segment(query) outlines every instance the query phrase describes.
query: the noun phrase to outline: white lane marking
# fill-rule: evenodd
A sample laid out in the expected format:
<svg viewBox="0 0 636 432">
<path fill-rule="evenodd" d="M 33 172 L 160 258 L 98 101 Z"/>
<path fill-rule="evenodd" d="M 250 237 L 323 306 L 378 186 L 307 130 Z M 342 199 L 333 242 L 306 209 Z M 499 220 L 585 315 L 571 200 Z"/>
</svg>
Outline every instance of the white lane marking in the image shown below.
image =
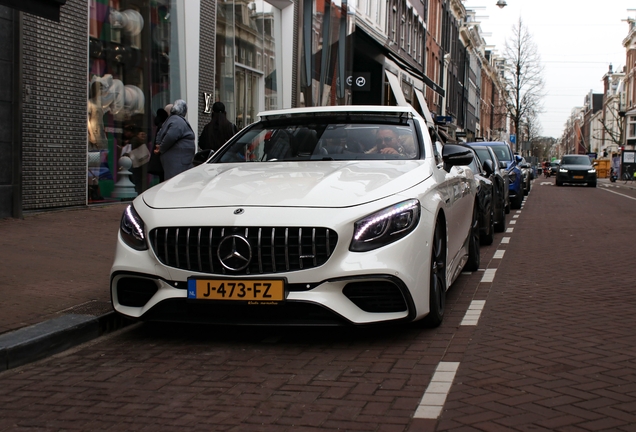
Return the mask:
<svg viewBox="0 0 636 432">
<path fill-rule="evenodd" d="M 501 241 L 502 244 L 508 244 L 510 241 L 510 237 L 503 237 Z"/>
<path fill-rule="evenodd" d="M 517 221 L 516 220 L 512 220 L 508 223 L 511 225 L 517 224 L 516 223 Z"/>
<path fill-rule="evenodd" d="M 439 417 L 442 411 L 446 399 L 459 366 L 460 362 L 440 362 L 418 406 L 413 418 L 434 419 Z"/>
<path fill-rule="evenodd" d="M 611 190 L 605 189 L 600 189 L 598 190 L 602 190 L 619 195 L 633 200 L 636 200 L 636 198 L 616 192 Z"/>
<path fill-rule="evenodd" d="M 494 255 L 493 258 L 494 259 L 502 259 L 504 255 L 505 251 L 506 250 L 497 250 Z"/>
<path fill-rule="evenodd" d="M 485 300 L 473 300 L 470 305 L 460 325 L 477 325 L 479 319 L 485 304 Z"/>
<path fill-rule="evenodd" d="M 553 183 L 551 182 L 541 182 L 540 185 L 553 185 Z"/>
<path fill-rule="evenodd" d="M 482 278 L 480 282 L 482 283 L 487 282 L 492 282 L 494 279 L 496 271 L 496 269 L 486 269 Z"/>
<path fill-rule="evenodd" d="M 521 214 L 522 213 L 521 210 L 516 211 L 517 214 Z M 516 217 L 515 215 L 514 217 Z"/>
<path fill-rule="evenodd" d="M 515 219 L 519 218 L 519 217 L 518 213 L 517 215 L 513 215 L 513 219 Z"/>
<path fill-rule="evenodd" d="M 506 233 L 512 233 L 514 229 L 515 228 L 507 228 L 506 231 Z"/>
</svg>

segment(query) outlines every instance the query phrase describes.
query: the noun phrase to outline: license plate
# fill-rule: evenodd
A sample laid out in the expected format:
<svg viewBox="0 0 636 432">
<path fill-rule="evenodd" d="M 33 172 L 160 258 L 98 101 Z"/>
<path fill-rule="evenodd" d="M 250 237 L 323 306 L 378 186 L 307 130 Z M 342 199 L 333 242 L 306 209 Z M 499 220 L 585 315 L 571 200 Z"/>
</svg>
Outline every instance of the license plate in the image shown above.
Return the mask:
<svg viewBox="0 0 636 432">
<path fill-rule="evenodd" d="M 283 280 L 263 280 L 241 279 L 188 279 L 187 299 L 210 300 L 231 300 L 240 301 L 259 302 L 280 301 L 284 300 L 285 293 Z"/>
<path fill-rule="evenodd" d="M 585 177 L 580 175 L 576 176 L 577 175 L 573 176 L 573 179 L 582 179 Z"/>
</svg>

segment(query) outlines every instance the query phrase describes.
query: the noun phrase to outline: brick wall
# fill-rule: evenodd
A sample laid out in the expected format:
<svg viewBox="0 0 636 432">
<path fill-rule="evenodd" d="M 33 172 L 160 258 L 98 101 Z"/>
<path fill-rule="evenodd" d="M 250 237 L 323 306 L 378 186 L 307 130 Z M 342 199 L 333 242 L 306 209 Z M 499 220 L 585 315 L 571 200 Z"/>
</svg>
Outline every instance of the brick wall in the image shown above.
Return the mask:
<svg viewBox="0 0 636 432">
<path fill-rule="evenodd" d="M 199 136 L 203 128 L 210 120 L 212 114 L 204 114 L 205 102 L 203 93 L 214 93 L 215 50 L 216 10 L 216 0 L 202 0 L 201 4 L 200 29 L 199 78 L 198 112 L 199 112 L 198 132 L 197 136 Z"/>
<path fill-rule="evenodd" d="M 0 218 L 9 217 L 12 212 L 13 186 L 12 182 L 13 172 L 13 151 L 12 153 L 14 127 L 13 118 L 13 88 L 14 70 L 13 65 L 14 49 L 14 31 L 13 10 L 7 7 L 0 6 L 0 40 L 4 41 L 0 45 L 0 82 L 4 84 L 0 86 Z"/>
<path fill-rule="evenodd" d="M 85 0 L 68 0 L 62 8 L 59 23 L 24 13 L 23 38 L 23 88 L 22 201 L 24 210 L 29 210 L 82 205 L 86 205 L 87 111 L 87 61 L 88 7 Z"/>
</svg>

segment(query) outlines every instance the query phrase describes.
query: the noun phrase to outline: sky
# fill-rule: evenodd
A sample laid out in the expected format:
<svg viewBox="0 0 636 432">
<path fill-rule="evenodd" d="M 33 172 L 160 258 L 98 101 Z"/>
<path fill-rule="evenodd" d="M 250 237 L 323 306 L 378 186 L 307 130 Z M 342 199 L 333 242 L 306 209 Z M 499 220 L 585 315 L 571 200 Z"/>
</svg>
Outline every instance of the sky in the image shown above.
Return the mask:
<svg viewBox="0 0 636 432">
<path fill-rule="evenodd" d="M 474 10 L 488 46 L 500 54 L 504 52 L 505 41 L 511 38 L 513 25 L 521 18 L 536 45 L 544 68 L 543 77 L 545 84 L 543 110 L 539 117 L 543 136 L 561 137 L 567 120 L 573 108 L 583 106 L 585 97 L 590 92 L 603 93 L 602 79 L 612 63 L 614 71 L 621 71 L 626 63 L 626 51 L 622 44 L 629 31 L 627 17 L 636 18 L 636 0 L 506 0 L 507 6 L 501 9 L 496 6 L 497 0 L 464 0 L 465 8 Z"/>
</svg>

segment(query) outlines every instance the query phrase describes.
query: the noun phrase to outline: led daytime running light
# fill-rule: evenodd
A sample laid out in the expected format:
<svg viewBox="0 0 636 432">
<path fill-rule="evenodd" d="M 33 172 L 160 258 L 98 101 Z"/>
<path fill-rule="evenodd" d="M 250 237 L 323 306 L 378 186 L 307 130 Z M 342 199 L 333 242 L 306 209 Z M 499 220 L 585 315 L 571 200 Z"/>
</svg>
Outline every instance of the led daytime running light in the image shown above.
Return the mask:
<svg viewBox="0 0 636 432">
<path fill-rule="evenodd" d="M 359 240 L 367 231 L 370 227 L 374 226 L 378 223 L 389 220 L 396 215 L 400 214 L 406 211 L 413 209 L 418 203 L 415 201 L 411 201 L 397 204 L 390 209 L 387 209 L 387 211 L 368 221 L 359 229 L 354 237 L 355 240 Z M 385 227 L 385 231 L 388 226 Z M 381 236 L 384 232 L 380 234 Z"/>
<path fill-rule="evenodd" d="M 136 239 L 144 241 L 144 236 L 143 228 L 138 222 L 136 213 L 133 213 L 132 206 L 128 206 L 125 211 L 126 212 L 127 220 L 134 228 L 131 233 Z"/>
</svg>

